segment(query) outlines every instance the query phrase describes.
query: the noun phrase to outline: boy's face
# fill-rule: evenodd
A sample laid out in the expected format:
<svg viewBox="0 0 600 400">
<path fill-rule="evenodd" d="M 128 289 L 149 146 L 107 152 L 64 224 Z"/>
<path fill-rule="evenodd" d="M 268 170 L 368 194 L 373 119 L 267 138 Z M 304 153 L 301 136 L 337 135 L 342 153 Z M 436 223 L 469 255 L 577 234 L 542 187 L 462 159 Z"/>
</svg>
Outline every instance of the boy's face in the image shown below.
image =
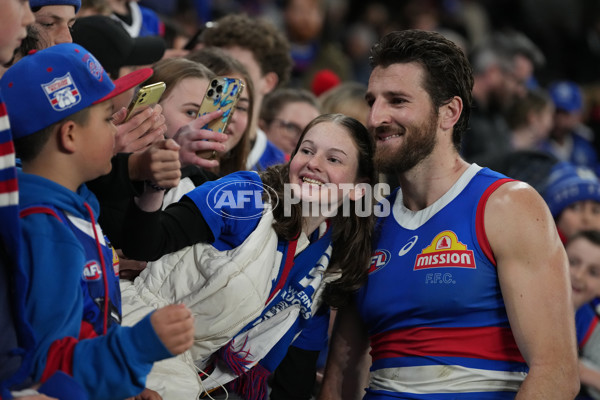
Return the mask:
<svg viewBox="0 0 600 400">
<path fill-rule="evenodd" d="M 600 203 L 592 200 L 577 201 L 565 208 L 557 219 L 557 226 L 562 233 L 568 238 L 579 231 L 586 230 L 600 230 Z"/>
<path fill-rule="evenodd" d="M 35 14 L 35 23 L 34 25 L 40 36 L 40 48 L 46 48 L 62 43 L 72 43 L 72 38 L 70 30 L 75 21 L 75 8 L 71 5 L 50 5 L 41 7 Z"/>
<path fill-rule="evenodd" d="M 26 36 L 26 26 L 32 24 L 34 20 L 28 1 L 18 0 L 0 0 L 0 27 L 0 65 L 9 62 L 12 58 L 15 49 L 19 47 L 21 42 Z"/>
<path fill-rule="evenodd" d="M 80 126 L 80 151 L 81 166 L 85 181 L 92 180 L 100 176 L 108 174 L 112 168 L 111 159 L 113 155 L 115 139 L 115 135 L 117 131 L 115 126 L 112 122 L 113 106 L 112 101 L 108 100 L 90 107 L 88 120 L 85 125 Z"/>
<path fill-rule="evenodd" d="M 567 244 L 566 251 L 568 256 L 570 268 L 570 274 L 572 289 L 572 298 L 576 309 L 591 301 L 596 297 L 600 296 L 600 246 L 597 245 L 582 237 L 578 237 Z"/>
</svg>

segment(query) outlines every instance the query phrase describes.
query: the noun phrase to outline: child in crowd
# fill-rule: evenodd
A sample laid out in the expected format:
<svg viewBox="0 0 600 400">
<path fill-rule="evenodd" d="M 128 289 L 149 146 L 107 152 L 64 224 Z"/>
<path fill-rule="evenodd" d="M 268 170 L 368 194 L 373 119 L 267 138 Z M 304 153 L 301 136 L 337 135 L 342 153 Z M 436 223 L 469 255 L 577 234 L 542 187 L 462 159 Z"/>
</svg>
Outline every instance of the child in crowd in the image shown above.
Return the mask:
<svg viewBox="0 0 600 400">
<path fill-rule="evenodd" d="M 573 235 L 565 247 L 569 260 L 573 302 L 576 315 L 577 338 L 580 352 L 580 379 L 585 393 L 595 400 L 600 399 L 600 328 L 598 324 L 598 316 L 594 309 L 593 301 L 600 296 L 600 230 L 583 230 Z M 590 399 L 582 393 L 577 399 Z"/>
<path fill-rule="evenodd" d="M 12 399 L 15 395 L 24 400 L 46 400 L 51 399 L 43 393 L 65 400 L 69 399 L 86 400 L 87 396 L 81 387 L 70 377 L 60 372 L 53 374 L 42 386 L 36 385 L 30 377 L 30 361 L 35 342 L 35 338 L 24 312 L 25 292 L 13 288 L 23 286 L 26 279 L 22 272 L 18 258 L 21 242 L 20 238 L 21 228 L 18 212 L 18 189 L 14 149 L 8 117 L 4 103 L 0 95 L 0 172 L 0 246 L 0 327 L 0 399 Z M 0 0 L 0 65 L 9 62 L 15 50 L 26 36 L 26 27 L 35 21 L 28 3 L 17 0 Z"/>
<path fill-rule="evenodd" d="M 516 99 L 515 101 L 507 111 L 507 121 L 511 130 L 511 146 L 513 150 L 539 150 L 543 141 L 547 140 L 554 123 L 553 119 L 555 111 L 554 104 L 549 94 L 544 89 L 533 89 L 527 91 L 524 97 Z"/>
<path fill-rule="evenodd" d="M 72 39 L 70 30 L 75 20 L 75 16 L 81 5 L 81 0 L 32 0 L 28 2 L 35 17 L 34 22 L 27 27 L 27 35 L 21 42 L 19 47 L 15 50 L 11 59 L 2 64 L 5 68 L 13 64 L 26 55 L 32 50 L 46 48 L 61 43 L 71 43 Z M 4 73 L 5 69 L 0 69 L 0 76 Z"/>
<path fill-rule="evenodd" d="M 40 43 L 39 47 L 45 48 L 62 43 L 71 43 L 72 39 L 70 29 L 75 21 L 75 16 L 81 6 L 81 0 L 30 0 L 29 2 L 35 17 L 35 21 L 33 27 L 38 36 Z"/>
<path fill-rule="evenodd" d="M 185 351 L 192 343 L 193 323 L 190 311 L 182 305 L 166 306 L 147 316 L 132 328 L 118 326 L 120 294 L 114 286 L 119 262 L 95 220 L 99 207 L 96 198 L 83 183 L 110 172 L 116 129 L 112 122 L 112 97 L 140 83 L 140 74 L 128 75 L 113 83 L 96 59 L 80 45 L 60 44 L 24 57 L 7 71 L 0 82 L 15 140 L 16 153 L 23 163 L 23 170 L 19 172 L 21 217 L 23 243 L 19 258 L 26 277 L 25 287 L 16 288 L 27 294 L 24 311 L 37 340 L 32 362 L 34 380 L 44 381 L 56 371 L 64 371 L 82 385 L 91 399 L 123 398 L 139 394 L 144 388 L 145 378 L 154 362 Z M 152 186 L 177 184 L 179 173 L 156 180 Z M 166 141 L 160 145 L 173 154 L 176 163 L 177 145 Z M 92 291 L 102 291 L 98 298 Z"/>
<path fill-rule="evenodd" d="M 558 162 L 551 170 L 542 194 L 555 220 L 560 235 L 563 242 L 567 242 L 570 237 L 579 231 L 592 229 L 600 231 L 600 181 L 593 171 L 584 167 L 579 167 L 567 162 Z"/>
<path fill-rule="evenodd" d="M 276 146 L 284 152 L 287 158 L 296 147 L 299 138 L 308 123 L 321 114 L 321 106 L 315 95 L 311 92 L 305 89 L 293 88 L 278 88 L 265 97 L 260 113 L 259 125 L 266 134 L 268 139 Z"/>
</svg>

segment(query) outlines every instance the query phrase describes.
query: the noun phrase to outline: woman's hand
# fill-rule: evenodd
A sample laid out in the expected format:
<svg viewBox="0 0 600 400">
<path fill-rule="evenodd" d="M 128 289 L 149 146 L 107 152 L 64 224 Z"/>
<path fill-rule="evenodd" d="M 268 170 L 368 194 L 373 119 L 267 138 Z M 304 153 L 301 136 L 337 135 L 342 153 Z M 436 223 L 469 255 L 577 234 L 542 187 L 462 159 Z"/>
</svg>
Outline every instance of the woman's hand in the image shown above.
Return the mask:
<svg viewBox="0 0 600 400">
<path fill-rule="evenodd" d="M 115 144 L 114 153 L 127 153 L 140 151 L 145 149 L 157 140 L 164 139 L 164 135 L 167 130 L 165 123 L 165 118 L 162 114 L 162 108 L 158 103 L 152 107 L 148 107 L 125 122 L 127 110 L 124 107 L 113 115 L 113 122 L 117 128 L 117 133 L 115 137 Z"/>
</svg>

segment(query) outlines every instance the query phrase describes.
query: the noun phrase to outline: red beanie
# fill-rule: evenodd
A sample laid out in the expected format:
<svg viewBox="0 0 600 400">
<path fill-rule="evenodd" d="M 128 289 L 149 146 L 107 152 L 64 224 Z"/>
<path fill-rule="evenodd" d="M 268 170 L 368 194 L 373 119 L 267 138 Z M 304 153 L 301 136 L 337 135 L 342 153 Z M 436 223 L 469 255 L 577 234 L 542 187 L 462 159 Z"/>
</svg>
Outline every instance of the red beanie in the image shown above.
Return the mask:
<svg viewBox="0 0 600 400">
<path fill-rule="evenodd" d="M 316 73 L 311 84 L 311 90 L 317 97 L 321 94 L 330 89 L 338 85 L 341 81 L 338 75 L 334 72 L 328 69 L 323 69 Z"/>
</svg>

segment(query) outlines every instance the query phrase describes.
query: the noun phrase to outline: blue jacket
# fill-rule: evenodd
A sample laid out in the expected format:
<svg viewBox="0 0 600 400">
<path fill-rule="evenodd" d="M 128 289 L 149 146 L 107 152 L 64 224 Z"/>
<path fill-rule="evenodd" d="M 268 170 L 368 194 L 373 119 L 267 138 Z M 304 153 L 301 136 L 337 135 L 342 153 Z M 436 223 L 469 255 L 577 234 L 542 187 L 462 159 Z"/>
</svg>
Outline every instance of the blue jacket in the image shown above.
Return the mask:
<svg viewBox="0 0 600 400">
<path fill-rule="evenodd" d="M 20 257 L 21 265 L 27 279 L 26 318 L 33 328 L 37 341 L 33 357 L 33 379 L 43 381 L 59 369 L 72 376 L 88 393 L 91 399 L 110 399 L 131 397 L 141 392 L 145 386 L 145 380 L 154 362 L 172 356 L 159 339 L 152 327 L 149 315 L 133 327 L 112 326 L 105 335 L 98 336 L 92 329 L 87 329 L 83 323 L 85 298 L 81 282 L 84 269 L 90 260 L 82 242 L 69 225 L 56 215 L 40 212 L 21 217 L 23 236 Z M 83 184 L 76 193 L 54 182 L 40 176 L 19 172 L 20 208 L 24 210 L 41 205 L 57 210 L 82 231 L 95 229 L 100 241 L 103 236 L 95 220 L 99 211 L 99 205 L 94 195 Z M 112 260 L 106 260 L 106 272 L 112 265 Z"/>
<path fill-rule="evenodd" d="M 5 106 L 0 97 L 0 169 L 0 239 L 0 328 L 0 388 L 0 400 L 13 398 L 10 390 L 17 390 L 31 386 L 30 362 L 35 343 L 33 332 L 25 317 L 25 287 L 27 280 L 19 264 L 18 256 L 21 243 L 21 227 L 19 218 L 17 173 L 16 162 L 10 127 Z M 87 400 L 88 398 L 79 385 L 69 376 L 56 372 L 38 391 L 61 400 Z"/>
</svg>

